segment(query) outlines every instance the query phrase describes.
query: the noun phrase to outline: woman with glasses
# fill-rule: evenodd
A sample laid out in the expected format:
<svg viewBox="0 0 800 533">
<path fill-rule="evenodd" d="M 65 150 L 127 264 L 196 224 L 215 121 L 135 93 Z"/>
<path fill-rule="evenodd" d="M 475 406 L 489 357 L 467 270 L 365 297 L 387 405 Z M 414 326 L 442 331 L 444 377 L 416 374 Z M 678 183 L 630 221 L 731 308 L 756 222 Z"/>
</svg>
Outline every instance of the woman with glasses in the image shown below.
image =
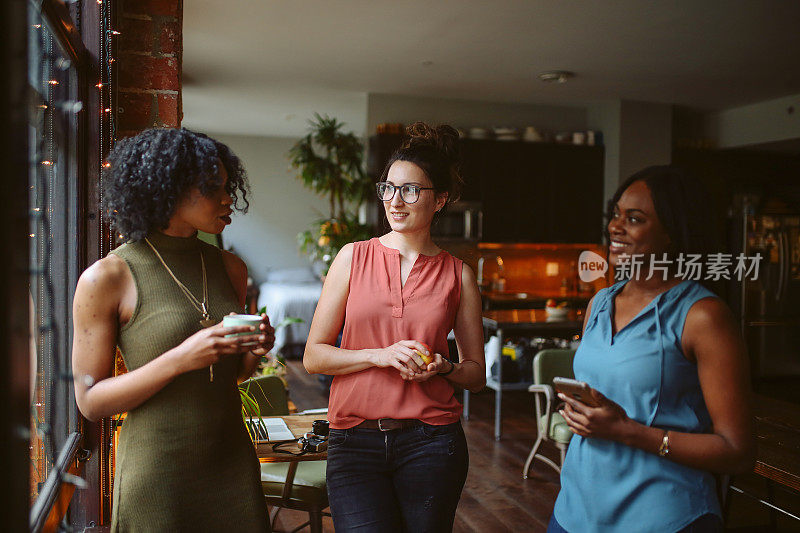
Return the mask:
<svg viewBox="0 0 800 533">
<path fill-rule="evenodd" d="M 456 199 L 461 182 L 456 130 L 448 126 L 433 127 L 418 122 L 407 129 L 408 139 L 389 161 L 377 186 L 391 231 L 381 237 L 346 245 L 332 263 L 315 313 L 303 361 L 308 372 L 334 375 L 329 402 L 330 431 L 326 482 L 336 531 L 450 531 L 468 468 L 467 444 L 459 420 L 462 408 L 455 396 L 453 384 L 477 392 L 485 383 L 481 302 L 475 276 L 469 267 L 434 244 L 429 231 L 438 213 Z M 459 354 L 457 363 L 449 360 L 447 334 L 454 330 Z M 336 347 L 338 333 L 343 330 L 341 347 Z"/>
</svg>

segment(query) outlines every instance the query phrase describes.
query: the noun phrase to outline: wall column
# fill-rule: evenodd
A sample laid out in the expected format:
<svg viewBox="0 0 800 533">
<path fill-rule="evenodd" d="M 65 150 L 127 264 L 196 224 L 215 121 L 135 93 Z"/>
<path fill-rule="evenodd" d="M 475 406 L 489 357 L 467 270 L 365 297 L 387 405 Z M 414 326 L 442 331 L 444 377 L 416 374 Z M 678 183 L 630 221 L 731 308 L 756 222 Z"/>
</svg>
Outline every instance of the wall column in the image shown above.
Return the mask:
<svg viewBox="0 0 800 533">
<path fill-rule="evenodd" d="M 179 127 L 182 119 L 181 83 L 182 63 L 182 34 L 183 0 L 124 0 L 118 13 L 117 27 L 120 32 L 117 55 L 118 65 L 117 104 L 118 138 L 134 135 L 144 129 L 151 127 Z"/>
</svg>

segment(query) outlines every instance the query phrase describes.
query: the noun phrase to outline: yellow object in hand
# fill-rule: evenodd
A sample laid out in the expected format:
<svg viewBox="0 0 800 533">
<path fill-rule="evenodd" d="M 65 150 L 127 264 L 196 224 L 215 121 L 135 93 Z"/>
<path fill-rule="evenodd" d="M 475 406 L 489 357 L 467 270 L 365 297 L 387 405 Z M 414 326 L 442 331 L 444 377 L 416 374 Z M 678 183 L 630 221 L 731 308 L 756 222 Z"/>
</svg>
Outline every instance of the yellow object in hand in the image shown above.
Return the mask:
<svg viewBox="0 0 800 533">
<path fill-rule="evenodd" d="M 434 362 L 434 358 L 430 355 L 426 355 L 420 351 L 419 350 L 415 350 L 415 351 L 420 357 L 426 365 L 431 363 Z"/>
</svg>

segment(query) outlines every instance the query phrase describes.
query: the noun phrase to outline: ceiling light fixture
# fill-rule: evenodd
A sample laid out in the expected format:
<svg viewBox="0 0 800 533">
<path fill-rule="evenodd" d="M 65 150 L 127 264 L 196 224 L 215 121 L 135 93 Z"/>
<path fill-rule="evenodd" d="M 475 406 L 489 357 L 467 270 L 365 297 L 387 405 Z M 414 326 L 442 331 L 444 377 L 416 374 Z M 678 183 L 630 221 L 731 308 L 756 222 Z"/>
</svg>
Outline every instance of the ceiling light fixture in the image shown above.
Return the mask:
<svg viewBox="0 0 800 533">
<path fill-rule="evenodd" d="M 569 79 L 575 76 L 574 72 L 558 70 L 553 71 L 549 71 L 543 72 L 539 74 L 539 78 L 542 82 L 553 83 L 565 83 Z"/>
</svg>

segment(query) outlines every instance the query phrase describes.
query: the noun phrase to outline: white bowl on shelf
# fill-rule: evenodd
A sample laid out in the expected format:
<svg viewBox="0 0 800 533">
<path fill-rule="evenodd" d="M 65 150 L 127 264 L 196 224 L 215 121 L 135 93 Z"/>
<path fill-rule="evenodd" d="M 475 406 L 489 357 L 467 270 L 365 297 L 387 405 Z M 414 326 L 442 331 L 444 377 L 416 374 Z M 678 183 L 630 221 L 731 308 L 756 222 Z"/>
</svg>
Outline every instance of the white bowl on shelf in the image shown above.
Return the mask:
<svg viewBox="0 0 800 533">
<path fill-rule="evenodd" d="M 549 319 L 565 319 L 569 311 L 569 308 L 563 307 L 562 308 L 556 307 L 545 307 L 546 314 Z"/>
<path fill-rule="evenodd" d="M 489 138 L 489 131 L 485 128 L 477 127 L 473 127 L 469 129 L 469 138 L 474 139 L 480 140 Z"/>
</svg>

